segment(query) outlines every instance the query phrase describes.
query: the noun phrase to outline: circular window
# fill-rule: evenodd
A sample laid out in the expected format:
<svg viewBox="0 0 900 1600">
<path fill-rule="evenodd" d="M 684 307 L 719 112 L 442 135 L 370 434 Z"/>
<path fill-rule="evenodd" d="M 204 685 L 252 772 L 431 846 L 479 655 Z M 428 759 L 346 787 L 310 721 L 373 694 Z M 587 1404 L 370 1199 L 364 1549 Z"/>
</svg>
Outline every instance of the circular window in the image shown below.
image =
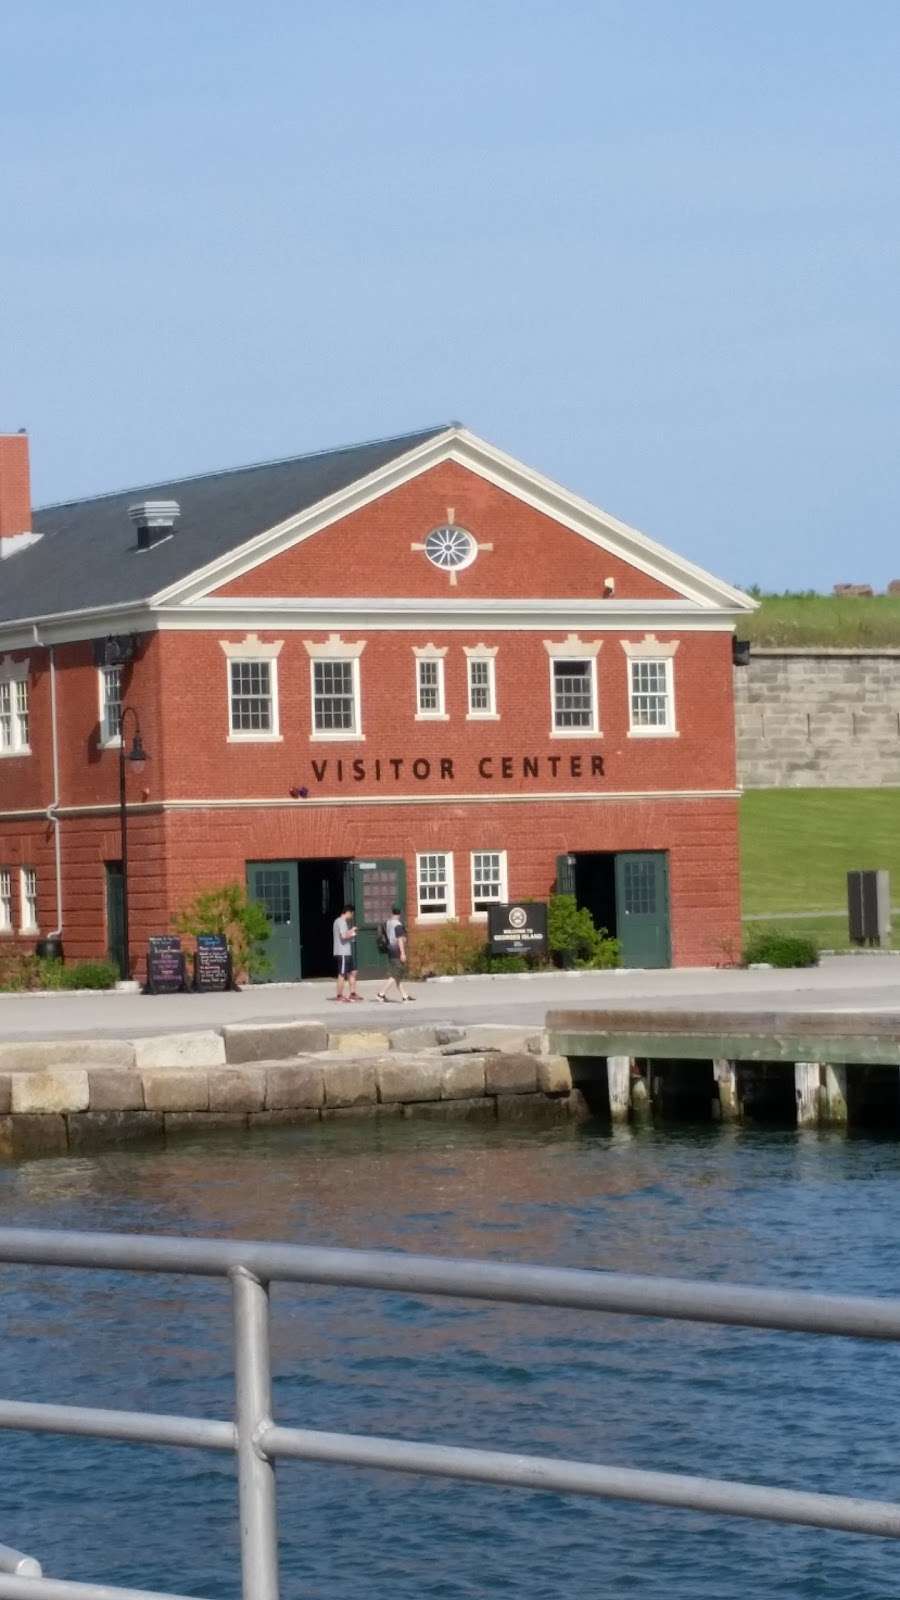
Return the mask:
<svg viewBox="0 0 900 1600">
<path fill-rule="evenodd" d="M 472 535 L 463 528 L 448 524 L 432 530 L 427 536 L 424 543 L 426 557 L 436 566 L 445 570 L 459 570 L 468 566 L 475 560 L 478 547 Z"/>
</svg>

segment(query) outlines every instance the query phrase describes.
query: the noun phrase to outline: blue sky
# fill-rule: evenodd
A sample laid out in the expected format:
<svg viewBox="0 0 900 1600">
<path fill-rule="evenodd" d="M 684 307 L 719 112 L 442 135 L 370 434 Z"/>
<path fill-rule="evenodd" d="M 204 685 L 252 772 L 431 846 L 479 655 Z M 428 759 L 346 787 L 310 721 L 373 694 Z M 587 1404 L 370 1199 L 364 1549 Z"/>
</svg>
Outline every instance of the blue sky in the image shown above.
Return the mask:
<svg viewBox="0 0 900 1600">
<path fill-rule="evenodd" d="M 899 578 L 900 4 L 839 0 L 682 0 L 456 0 L 456 4 L 201 0 L 38 0 L 0 15 L 0 215 L 0 429 L 29 427 L 36 501 L 48 501 L 378 436 L 454 418 L 729 580 L 780 588 Z"/>
</svg>

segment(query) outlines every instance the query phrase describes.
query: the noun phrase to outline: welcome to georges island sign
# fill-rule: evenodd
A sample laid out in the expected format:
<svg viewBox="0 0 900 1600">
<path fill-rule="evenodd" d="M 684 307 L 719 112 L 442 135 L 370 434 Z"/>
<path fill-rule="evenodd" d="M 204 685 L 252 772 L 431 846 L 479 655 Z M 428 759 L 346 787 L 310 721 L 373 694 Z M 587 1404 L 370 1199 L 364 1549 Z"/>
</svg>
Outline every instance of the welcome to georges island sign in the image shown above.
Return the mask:
<svg viewBox="0 0 900 1600">
<path fill-rule="evenodd" d="M 561 780 L 604 777 L 604 757 L 598 753 L 569 752 L 518 756 L 489 754 L 469 757 L 325 757 L 309 762 L 314 785 L 327 787 L 357 783 L 399 785 L 410 781 L 423 782 L 436 778 L 444 782 L 465 784 L 476 781 Z"/>
</svg>

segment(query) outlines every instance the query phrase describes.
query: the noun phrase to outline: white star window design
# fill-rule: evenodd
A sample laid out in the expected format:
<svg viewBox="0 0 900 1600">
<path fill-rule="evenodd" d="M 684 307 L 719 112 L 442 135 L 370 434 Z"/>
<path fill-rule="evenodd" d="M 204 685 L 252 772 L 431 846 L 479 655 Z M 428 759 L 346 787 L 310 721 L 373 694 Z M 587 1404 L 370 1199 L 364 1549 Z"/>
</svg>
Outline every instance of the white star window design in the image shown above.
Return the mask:
<svg viewBox="0 0 900 1600">
<path fill-rule="evenodd" d="M 448 573 L 451 587 L 457 584 L 457 574 L 473 564 L 481 550 L 492 551 L 492 543 L 481 543 L 467 530 L 454 522 L 454 507 L 447 507 L 447 521 L 429 532 L 423 542 L 413 542 L 410 550 L 424 553 L 431 564 Z"/>
</svg>

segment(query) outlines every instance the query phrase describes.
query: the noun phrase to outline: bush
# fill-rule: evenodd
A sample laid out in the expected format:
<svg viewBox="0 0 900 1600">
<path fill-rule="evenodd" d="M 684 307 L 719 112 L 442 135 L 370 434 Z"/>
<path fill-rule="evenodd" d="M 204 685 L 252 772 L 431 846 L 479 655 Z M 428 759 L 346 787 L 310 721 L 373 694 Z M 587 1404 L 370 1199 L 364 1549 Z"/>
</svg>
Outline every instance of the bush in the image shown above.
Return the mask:
<svg viewBox="0 0 900 1600">
<path fill-rule="evenodd" d="M 745 966 L 760 963 L 766 963 L 774 967 L 790 968 L 815 966 L 819 960 L 819 949 L 815 940 L 805 935 L 779 932 L 775 929 L 759 931 L 750 938 L 744 950 L 743 961 Z"/>
<path fill-rule="evenodd" d="M 452 919 L 435 928 L 417 930 L 409 945 L 409 969 L 411 977 L 420 979 L 440 975 L 459 975 L 483 970 L 484 938 L 484 931 L 475 926 L 468 926 Z"/>
<path fill-rule="evenodd" d="M 62 968 L 60 987 L 64 989 L 79 989 L 102 990 L 113 988 L 119 980 L 120 974 L 117 964 L 106 960 L 84 960 Z"/>
<path fill-rule="evenodd" d="M 548 941 L 551 954 L 570 959 L 576 967 L 598 969 L 617 967 L 620 963 L 620 946 L 617 940 L 609 937 L 606 929 L 596 929 L 590 912 L 587 908 L 578 908 L 574 894 L 555 894 L 550 897 L 548 908 Z"/>
<path fill-rule="evenodd" d="M 172 919 L 176 932 L 195 937 L 199 934 L 221 934 L 227 938 L 235 980 L 244 975 L 253 978 L 263 977 L 272 969 L 264 945 L 271 935 L 271 925 L 262 905 L 249 899 L 242 884 L 232 883 L 200 892 L 186 908 Z"/>
<path fill-rule="evenodd" d="M 88 960 L 67 965 L 58 960 L 42 958 L 28 952 L 8 951 L 0 958 L 0 992 L 23 992 L 32 990 L 111 989 L 120 978 L 117 964 L 104 960 Z"/>
<path fill-rule="evenodd" d="M 517 974 L 526 973 L 534 969 L 533 965 L 524 954 L 511 953 L 498 956 L 485 955 L 483 971 L 490 974 Z"/>
</svg>

